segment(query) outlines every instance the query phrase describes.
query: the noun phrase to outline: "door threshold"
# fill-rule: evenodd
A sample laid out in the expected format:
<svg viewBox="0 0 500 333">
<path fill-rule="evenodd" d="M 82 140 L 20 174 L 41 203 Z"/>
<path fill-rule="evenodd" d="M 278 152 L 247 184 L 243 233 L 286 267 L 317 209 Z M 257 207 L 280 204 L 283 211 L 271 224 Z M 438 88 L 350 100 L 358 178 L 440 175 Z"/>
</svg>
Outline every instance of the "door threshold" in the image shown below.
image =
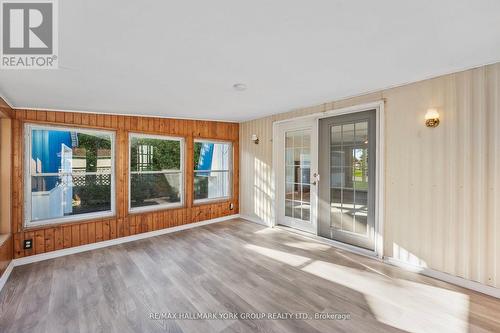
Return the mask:
<svg viewBox="0 0 500 333">
<path fill-rule="evenodd" d="M 318 241 L 325 244 L 330 245 L 338 249 L 347 251 L 356 254 L 365 256 L 374 259 L 381 259 L 375 251 L 370 250 L 343 243 L 310 233 L 287 226 L 281 225 L 277 225 L 273 227 L 289 232 Z"/>
</svg>

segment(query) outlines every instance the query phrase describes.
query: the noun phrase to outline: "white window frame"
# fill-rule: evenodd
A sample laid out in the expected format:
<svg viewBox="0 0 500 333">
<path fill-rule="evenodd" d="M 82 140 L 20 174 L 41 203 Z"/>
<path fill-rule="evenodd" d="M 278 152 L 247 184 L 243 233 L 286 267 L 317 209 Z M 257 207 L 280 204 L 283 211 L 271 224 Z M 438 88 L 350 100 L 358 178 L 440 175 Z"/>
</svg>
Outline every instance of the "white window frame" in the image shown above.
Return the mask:
<svg viewBox="0 0 500 333">
<path fill-rule="evenodd" d="M 149 211 L 164 210 L 166 209 L 184 207 L 185 198 L 185 172 L 184 168 L 185 140 L 183 137 L 179 137 L 158 135 L 152 135 L 141 133 L 136 133 L 130 132 L 128 138 L 128 179 L 128 209 L 129 213 L 135 213 Z M 176 203 L 168 203 L 157 205 L 131 208 L 131 177 L 132 173 L 138 174 L 142 173 L 145 174 L 149 173 L 156 174 L 154 173 L 164 174 L 170 172 L 156 171 L 131 171 L 131 158 L 132 138 L 141 138 L 174 141 L 178 141 L 180 144 L 180 170 L 181 178 L 180 180 L 181 184 L 179 192 L 180 202 Z M 169 173 L 180 173 L 178 171 Z"/>
<path fill-rule="evenodd" d="M 24 144 L 25 150 L 23 166 L 24 168 L 24 227 L 28 228 L 46 225 L 57 224 L 101 218 L 106 218 L 115 216 L 115 200 L 116 196 L 115 179 L 115 138 L 116 136 L 114 131 L 98 130 L 74 127 L 45 125 L 26 123 L 24 129 Z M 72 131 L 90 135 L 105 134 L 111 136 L 111 209 L 107 211 L 102 211 L 48 219 L 31 221 L 31 199 L 32 195 L 31 188 L 31 169 L 30 165 L 32 153 L 32 130 L 41 130 Z M 89 172 L 88 174 L 93 174 L 93 172 Z M 58 173 L 53 175 L 60 175 Z"/>
<path fill-rule="evenodd" d="M 193 167 L 193 199 L 194 197 L 194 182 L 197 172 L 229 172 L 229 194 L 228 196 L 212 198 L 200 199 L 194 199 L 193 202 L 195 204 L 200 204 L 214 202 L 231 200 L 233 196 L 233 168 L 234 170 L 233 161 L 233 157 L 234 153 L 233 144 L 231 141 L 218 140 L 214 139 L 195 139 L 193 143 L 203 143 L 224 144 L 228 144 L 231 151 L 228 157 L 229 159 L 228 163 L 229 169 L 225 170 L 195 170 Z"/>
</svg>

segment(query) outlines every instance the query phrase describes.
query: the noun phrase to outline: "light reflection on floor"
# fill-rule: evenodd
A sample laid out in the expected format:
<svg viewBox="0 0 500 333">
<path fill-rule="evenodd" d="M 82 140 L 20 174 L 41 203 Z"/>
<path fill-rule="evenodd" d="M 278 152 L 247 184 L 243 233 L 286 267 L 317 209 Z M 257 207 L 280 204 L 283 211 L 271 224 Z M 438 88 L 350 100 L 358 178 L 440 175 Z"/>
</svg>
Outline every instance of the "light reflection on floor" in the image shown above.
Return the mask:
<svg viewBox="0 0 500 333">
<path fill-rule="evenodd" d="M 359 265 L 359 269 L 295 254 L 251 244 L 246 244 L 245 248 L 254 252 L 334 283 L 332 289 L 337 284 L 354 290 L 362 294 L 377 320 L 393 327 L 412 332 L 468 332 L 469 297 L 461 293 L 425 284 L 387 276 Z M 326 245 L 311 241 L 312 242 L 295 242 L 282 244 L 305 250 L 319 250 L 324 251 Z"/>
</svg>

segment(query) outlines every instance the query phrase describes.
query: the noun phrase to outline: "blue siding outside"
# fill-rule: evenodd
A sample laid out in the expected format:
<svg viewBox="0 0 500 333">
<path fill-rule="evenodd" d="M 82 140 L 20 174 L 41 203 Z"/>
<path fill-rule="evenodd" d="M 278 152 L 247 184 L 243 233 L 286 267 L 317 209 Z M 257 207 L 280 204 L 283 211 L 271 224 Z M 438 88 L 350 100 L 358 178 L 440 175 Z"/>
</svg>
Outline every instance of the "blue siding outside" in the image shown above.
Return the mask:
<svg viewBox="0 0 500 333">
<path fill-rule="evenodd" d="M 212 143 L 202 143 L 201 149 L 199 157 L 199 160 L 195 168 L 197 170 L 210 170 L 211 168 L 213 156 L 214 148 L 214 144 Z M 202 173 L 198 173 L 198 175 L 209 175 Z"/>
<path fill-rule="evenodd" d="M 67 131 L 41 130 L 32 130 L 32 159 L 35 161 L 39 160 L 41 163 L 41 171 L 44 173 L 51 173 L 58 172 L 61 166 L 61 158 L 60 154 L 62 149 L 62 143 L 69 147 L 72 147 L 71 132 Z M 45 184 L 48 190 L 52 189 L 56 185 L 57 177 L 50 177 L 50 179 L 46 179 Z"/>
</svg>

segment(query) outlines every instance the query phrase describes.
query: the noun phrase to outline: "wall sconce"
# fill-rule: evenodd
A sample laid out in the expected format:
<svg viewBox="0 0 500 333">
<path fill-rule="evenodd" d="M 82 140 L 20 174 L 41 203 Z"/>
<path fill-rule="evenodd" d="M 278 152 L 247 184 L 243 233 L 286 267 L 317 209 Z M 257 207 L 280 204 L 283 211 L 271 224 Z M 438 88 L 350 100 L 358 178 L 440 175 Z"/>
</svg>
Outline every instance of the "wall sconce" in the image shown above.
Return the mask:
<svg viewBox="0 0 500 333">
<path fill-rule="evenodd" d="M 257 135 L 256 134 L 252 134 L 251 139 L 255 144 L 259 144 L 259 139 Z"/>
<path fill-rule="evenodd" d="M 425 124 L 427 127 L 431 127 L 433 128 L 438 126 L 440 122 L 439 118 L 439 114 L 436 108 L 429 108 L 425 116 Z"/>
</svg>

